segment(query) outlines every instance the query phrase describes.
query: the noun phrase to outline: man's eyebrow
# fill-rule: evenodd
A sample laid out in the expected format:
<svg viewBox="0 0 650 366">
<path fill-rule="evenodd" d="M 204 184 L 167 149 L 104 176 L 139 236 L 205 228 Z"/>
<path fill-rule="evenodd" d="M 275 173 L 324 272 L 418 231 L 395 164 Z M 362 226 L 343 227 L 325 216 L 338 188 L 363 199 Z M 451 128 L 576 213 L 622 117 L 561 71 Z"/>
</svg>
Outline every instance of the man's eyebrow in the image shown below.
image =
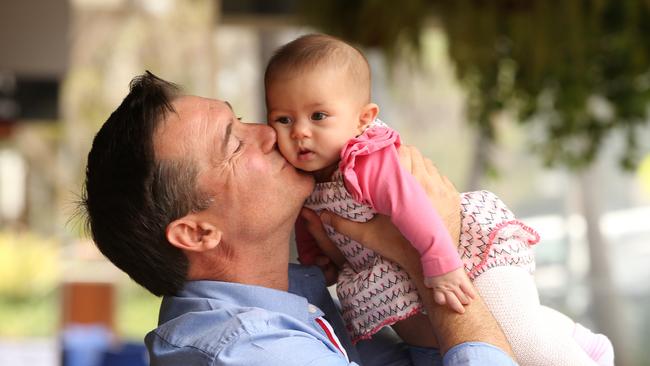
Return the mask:
<svg viewBox="0 0 650 366">
<path fill-rule="evenodd" d="M 234 111 L 233 107 L 232 106 L 228 101 L 224 101 L 224 103 L 232 110 L 230 111 Z"/>
</svg>

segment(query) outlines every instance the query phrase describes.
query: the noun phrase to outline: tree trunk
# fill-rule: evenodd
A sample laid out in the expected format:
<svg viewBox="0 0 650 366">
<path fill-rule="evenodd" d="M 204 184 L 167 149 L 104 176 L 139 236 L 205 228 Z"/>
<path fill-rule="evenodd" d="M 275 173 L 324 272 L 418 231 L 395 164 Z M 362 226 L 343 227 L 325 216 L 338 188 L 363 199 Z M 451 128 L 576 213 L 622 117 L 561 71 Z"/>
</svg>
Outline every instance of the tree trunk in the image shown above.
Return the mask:
<svg viewBox="0 0 650 366">
<path fill-rule="evenodd" d="M 594 164 L 585 171 L 579 174 L 580 188 L 582 203 L 582 209 L 586 224 L 586 238 L 588 243 L 590 268 L 589 273 L 589 280 L 592 297 L 591 302 L 592 306 L 591 311 L 598 331 L 607 335 L 614 344 L 616 357 L 616 365 L 622 366 L 626 365 L 624 351 L 621 346 L 625 343 L 620 330 L 620 321 L 615 320 L 621 315 L 617 291 L 612 281 L 610 266 L 608 246 L 600 227 L 600 219 L 602 214 L 601 199 L 599 184 L 601 178 L 598 173 L 598 165 Z"/>
<path fill-rule="evenodd" d="M 481 189 L 481 179 L 485 174 L 487 169 L 488 159 L 487 159 L 490 147 L 490 143 L 483 133 L 482 134 L 479 128 L 476 132 L 474 148 L 472 161 L 470 163 L 470 169 L 468 172 L 464 191 L 473 191 Z"/>
</svg>

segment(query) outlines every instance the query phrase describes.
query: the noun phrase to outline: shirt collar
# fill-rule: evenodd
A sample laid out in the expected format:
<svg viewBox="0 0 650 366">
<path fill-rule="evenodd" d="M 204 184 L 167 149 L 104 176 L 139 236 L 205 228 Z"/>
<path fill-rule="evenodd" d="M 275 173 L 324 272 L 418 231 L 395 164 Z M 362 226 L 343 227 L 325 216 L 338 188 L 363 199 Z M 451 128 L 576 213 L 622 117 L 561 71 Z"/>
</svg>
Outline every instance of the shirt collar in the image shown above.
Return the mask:
<svg viewBox="0 0 650 366">
<path fill-rule="evenodd" d="M 170 301 L 163 301 L 161 308 L 161 323 L 176 317 L 178 311 L 187 312 L 189 307 L 194 311 L 205 311 L 222 309 L 234 305 L 238 307 L 249 307 L 262 308 L 269 311 L 281 313 L 294 317 L 306 323 L 315 315 L 321 317 L 322 313 L 319 309 L 317 314 L 310 314 L 310 307 L 306 298 L 287 292 L 264 287 L 226 282 L 201 280 L 203 281 L 188 281 L 180 292 Z M 182 305 L 181 307 L 175 306 L 166 306 L 166 304 Z"/>
</svg>

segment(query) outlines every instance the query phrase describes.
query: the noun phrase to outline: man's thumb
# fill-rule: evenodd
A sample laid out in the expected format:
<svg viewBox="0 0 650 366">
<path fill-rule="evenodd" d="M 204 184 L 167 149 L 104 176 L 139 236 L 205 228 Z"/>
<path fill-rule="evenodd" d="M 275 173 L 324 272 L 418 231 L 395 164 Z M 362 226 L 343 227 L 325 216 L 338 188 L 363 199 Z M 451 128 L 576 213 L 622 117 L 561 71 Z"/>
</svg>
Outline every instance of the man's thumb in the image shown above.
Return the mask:
<svg viewBox="0 0 650 366">
<path fill-rule="evenodd" d="M 348 220 L 344 218 L 332 213 L 327 211 L 324 211 L 320 214 L 320 218 L 322 223 L 331 227 L 336 231 L 356 241 L 362 240 L 361 236 L 364 231 L 363 229 L 365 224 L 360 223 Z"/>
<path fill-rule="evenodd" d="M 328 225 L 328 226 L 332 226 L 332 215 L 327 211 L 323 211 L 320 215 L 320 219 L 322 223 Z"/>
</svg>

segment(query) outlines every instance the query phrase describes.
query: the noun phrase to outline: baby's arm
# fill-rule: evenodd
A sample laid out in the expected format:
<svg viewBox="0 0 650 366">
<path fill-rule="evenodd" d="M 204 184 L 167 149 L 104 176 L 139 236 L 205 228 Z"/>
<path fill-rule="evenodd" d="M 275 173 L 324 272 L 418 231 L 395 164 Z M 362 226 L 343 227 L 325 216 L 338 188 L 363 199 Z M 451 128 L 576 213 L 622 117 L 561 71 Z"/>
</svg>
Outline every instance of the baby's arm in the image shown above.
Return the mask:
<svg viewBox="0 0 650 366">
<path fill-rule="evenodd" d="M 475 341 L 491 343 L 512 355 L 510 347 L 498 325 L 479 296 L 468 306 L 464 315 L 460 315 L 435 305 L 431 292 L 427 290 L 422 281 L 422 271 L 418 253 L 391 224 L 387 216 L 378 215 L 368 223 L 358 223 L 346 220 L 329 212 L 322 212 L 321 217 L 322 221 L 336 230 L 402 266 L 413 279 L 421 296 L 431 322 L 438 338 L 441 351 L 445 353 L 451 348 L 463 342 Z M 428 159 L 424 159 L 415 148 L 402 145 L 400 149 L 400 156 L 405 168 L 412 173 L 422 185 L 437 211 L 445 220 L 447 229 L 456 241 L 460 233 L 460 197 L 451 183 L 437 171 Z M 481 353 L 479 349 L 473 348 L 472 352 Z M 497 364 L 496 359 L 490 359 L 493 364 Z"/>
<path fill-rule="evenodd" d="M 356 186 L 352 187 L 349 181 L 345 179 L 347 187 L 357 199 L 372 206 L 377 212 L 389 216 L 394 224 L 420 253 L 426 285 L 434 289 L 434 299 L 440 304 L 446 304 L 461 314 L 464 310 L 462 304 L 468 304 L 474 296 L 473 288 L 463 269 L 457 250 L 442 220 L 431 204 L 424 190 L 410 173 L 400 166 L 398 153 L 395 146 L 391 145 L 370 154 L 356 157 L 353 170 L 356 177 Z"/>
</svg>

